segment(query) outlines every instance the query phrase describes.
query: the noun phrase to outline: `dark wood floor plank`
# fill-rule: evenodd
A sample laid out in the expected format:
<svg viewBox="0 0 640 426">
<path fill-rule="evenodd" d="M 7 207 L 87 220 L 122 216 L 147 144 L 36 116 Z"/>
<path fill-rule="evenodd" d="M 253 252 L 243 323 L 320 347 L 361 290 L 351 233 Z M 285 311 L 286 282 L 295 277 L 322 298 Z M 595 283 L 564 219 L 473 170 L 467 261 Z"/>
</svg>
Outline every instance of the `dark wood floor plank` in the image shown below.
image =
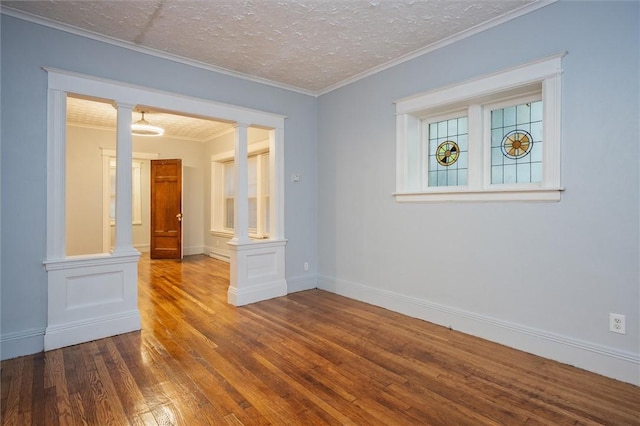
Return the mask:
<svg viewBox="0 0 640 426">
<path fill-rule="evenodd" d="M 340 404 L 336 404 L 336 401 L 340 401 L 339 395 L 335 394 L 335 398 L 331 393 L 334 393 L 328 388 L 319 386 L 309 380 L 305 380 L 303 375 L 290 374 L 292 370 L 286 369 L 282 369 L 260 354 L 254 354 L 255 359 L 270 371 L 277 376 L 281 376 L 295 396 L 306 399 L 318 408 L 318 411 L 324 411 L 335 423 L 342 424 L 348 424 L 360 419 L 349 415 L 344 409 L 336 408 L 336 405 L 339 407 L 344 407 L 344 403 Z M 306 420 L 311 421 L 308 417 Z"/>
<path fill-rule="evenodd" d="M 223 416 L 227 411 L 222 413 L 218 411 L 217 401 L 209 399 L 202 391 L 198 380 L 194 381 L 189 375 L 187 370 L 191 370 L 190 366 L 198 366 L 197 362 L 190 358 L 187 352 L 183 352 L 182 362 L 175 361 L 175 355 L 184 348 L 171 341 L 163 342 L 169 358 L 155 370 L 161 381 L 159 389 L 167 396 L 170 402 L 163 405 L 161 410 L 153 410 L 154 415 L 160 412 L 167 412 L 168 407 L 172 407 L 175 415 L 185 420 L 180 423 L 193 424 L 193 419 L 197 419 L 202 412 L 207 412 L 208 416 L 200 419 L 200 424 L 211 424 L 220 423 Z"/>
<path fill-rule="evenodd" d="M 2 416 L 4 423 L 12 425 L 20 425 L 20 404 L 22 380 L 24 369 L 25 359 L 23 358 L 18 359 L 7 362 L 7 375 L 2 378 L 8 381 L 6 388 L 6 398 L 3 399 L 5 405 L 2 410 Z"/>
<path fill-rule="evenodd" d="M 114 387 L 115 392 L 118 394 L 124 413 L 131 422 L 138 417 L 139 413 L 150 412 L 149 408 L 131 372 L 112 339 L 105 339 L 96 343 L 104 345 L 106 355 L 104 358 L 104 362 Z"/>
<path fill-rule="evenodd" d="M 194 390 L 202 390 L 206 396 L 214 396 L 208 398 L 211 405 L 209 413 L 215 420 L 233 411 L 237 417 L 243 418 L 247 408 L 238 406 L 234 400 L 229 398 L 238 393 L 234 389 L 230 389 L 227 382 L 215 371 L 207 370 L 206 366 L 211 364 L 205 360 L 205 355 L 213 350 L 209 345 L 203 345 L 194 344 L 187 346 L 176 342 L 172 329 L 165 326 L 157 328 L 153 335 L 146 338 L 149 342 L 155 342 L 153 347 L 162 347 L 162 353 L 161 357 L 165 359 L 166 370 L 174 374 L 179 374 L 184 383 L 189 383 L 187 377 L 195 383 Z M 235 397 L 242 402 L 247 400 L 243 397 Z M 220 368 L 219 362 L 215 362 L 216 368 Z M 201 377 L 207 377 L 208 380 L 201 381 Z M 200 338 L 196 339 L 195 343 L 201 342 Z M 159 352 L 155 356 L 161 356 Z M 188 352 L 185 348 L 189 348 Z"/>
<path fill-rule="evenodd" d="M 73 421 L 72 425 L 73 424 L 78 425 L 85 425 L 89 424 L 86 417 L 82 401 L 82 397 L 78 392 L 70 394 L 70 402 Z"/>
<path fill-rule="evenodd" d="M 65 424 L 60 422 L 61 418 L 58 413 L 57 396 L 55 387 L 48 387 L 44 389 L 44 404 L 46 424 L 55 426 L 56 425 Z"/>
<path fill-rule="evenodd" d="M 37 353 L 28 357 L 33 357 L 33 382 L 31 388 L 31 410 L 30 414 L 31 418 L 31 424 L 36 425 L 41 425 L 45 423 L 45 412 L 44 379 L 44 353 Z"/>
<path fill-rule="evenodd" d="M 15 371 L 14 365 L 18 362 L 23 362 L 24 360 L 15 359 L 3 361 L 0 365 L 0 418 L 4 418 L 7 408 L 7 400 L 10 387 L 11 381 L 12 376 Z"/>
<path fill-rule="evenodd" d="M 24 358 L 23 370 L 21 388 L 19 414 L 20 424 L 31 424 L 32 420 L 31 414 L 32 412 L 32 406 L 31 402 L 33 398 L 32 394 L 33 390 L 32 383 L 34 383 L 35 357 L 33 356 L 29 356 Z"/>
<path fill-rule="evenodd" d="M 238 308 L 226 304 L 229 275 L 228 264 L 205 256 L 190 256 L 181 261 L 160 261 L 142 257 L 139 266 L 139 303 L 143 330 L 136 332 L 2 362 L 0 401 L 2 424 L 33 425 L 79 424 L 94 425 L 330 425 L 334 424 L 371 425 L 619 425 L 640 426 L 640 388 L 376 307 L 315 289 Z"/>
<path fill-rule="evenodd" d="M 66 370 L 65 367 L 65 362 L 63 358 L 63 352 L 60 348 L 47 353 L 45 357 L 45 391 L 52 389 L 55 395 L 56 406 L 56 410 L 60 423 L 64 425 L 73 424 L 72 410 L 68 391 Z"/>
<path fill-rule="evenodd" d="M 126 424 L 126 419 L 124 416 L 121 404 L 114 390 L 100 352 L 95 342 L 89 342 L 82 345 L 84 354 L 85 367 L 87 372 L 87 387 L 83 393 L 83 397 L 87 397 L 87 402 L 83 402 L 85 413 L 91 424 Z"/>
</svg>

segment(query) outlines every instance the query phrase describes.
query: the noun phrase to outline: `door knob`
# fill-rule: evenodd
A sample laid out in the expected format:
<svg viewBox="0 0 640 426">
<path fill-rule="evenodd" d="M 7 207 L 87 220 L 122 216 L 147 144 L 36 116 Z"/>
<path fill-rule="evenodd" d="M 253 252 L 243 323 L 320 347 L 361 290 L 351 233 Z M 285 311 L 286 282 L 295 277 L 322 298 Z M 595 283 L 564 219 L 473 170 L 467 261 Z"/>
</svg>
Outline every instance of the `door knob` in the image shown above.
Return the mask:
<svg viewBox="0 0 640 426">
<path fill-rule="evenodd" d="M 179 221 L 183 220 L 182 219 L 182 214 L 180 213 L 179 212 L 176 216 L 176 217 L 178 220 Z"/>
</svg>

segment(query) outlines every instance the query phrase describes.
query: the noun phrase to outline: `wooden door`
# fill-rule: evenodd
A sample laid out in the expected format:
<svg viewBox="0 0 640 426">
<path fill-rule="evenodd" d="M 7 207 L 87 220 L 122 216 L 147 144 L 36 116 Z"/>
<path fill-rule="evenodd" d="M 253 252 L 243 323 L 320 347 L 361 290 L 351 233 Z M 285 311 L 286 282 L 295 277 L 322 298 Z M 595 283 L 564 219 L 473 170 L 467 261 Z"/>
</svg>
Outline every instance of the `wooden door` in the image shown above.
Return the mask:
<svg viewBox="0 0 640 426">
<path fill-rule="evenodd" d="M 150 258 L 155 259 L 182 259 L 182 170 L 181 159 L 166 159 L 164 160 L 151 160 L 151 183 L 150 224 L 151 228 L 150 237 Z"/>
</svg>

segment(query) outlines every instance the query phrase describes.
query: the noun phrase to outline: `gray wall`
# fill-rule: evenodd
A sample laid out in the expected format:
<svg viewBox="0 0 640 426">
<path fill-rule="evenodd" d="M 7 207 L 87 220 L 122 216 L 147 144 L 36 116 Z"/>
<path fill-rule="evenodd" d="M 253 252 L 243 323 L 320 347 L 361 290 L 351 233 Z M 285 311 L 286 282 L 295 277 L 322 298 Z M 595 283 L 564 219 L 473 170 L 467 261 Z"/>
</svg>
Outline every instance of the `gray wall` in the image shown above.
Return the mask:
<svg viewBox="0 0 640 426">
<path fill-rule="evenodd" d="M 317 100 L 313 97 L 150 56 L 2 15 L 1 38 L 2 202 L 1 330 L 3 339 L 42 333 L 46 326 L 47 306 L 46 276 L 42 263 L 46 253 L 46 162 L 47 74 L 41 67 L 52 67 L 265 111 L 285 115 L 285 159 L 287 177 L 292 170 L 302 173 L 305 180 L 293 188 L 287 179 L 285 190 L 285 232 L 289 242 L 286 250 L 287 276 L 304 276 L 315 277 L 317 252 L 316 180 Z M 304 260 L 312 260 L 310 272 L 302 272 Z"/>
<path fill-rule="evenodd" d="M 319 275 L 328 288 L 349 288 L 353 297 L 373 301 L 373 294 L 390 296 L 381 304 L 392 305 L 395 294 L 420 306 L 438 307 L 546 333 L 639 356 L 639 175 L 638 171 L 639 63 L 638 2 L 559 2 L 321 96 L 319 100 Z M 497 71 L 567 50 L 569 54 L 563 59 L 562 134 L 562 183 L 566 188 L 559 203 L 396 203 L 392 195 L 395 189 L 395 100 L 414 94 Z M 609 333 L 609 312 L 626 314 L 627 335 Z"/>
</svg>

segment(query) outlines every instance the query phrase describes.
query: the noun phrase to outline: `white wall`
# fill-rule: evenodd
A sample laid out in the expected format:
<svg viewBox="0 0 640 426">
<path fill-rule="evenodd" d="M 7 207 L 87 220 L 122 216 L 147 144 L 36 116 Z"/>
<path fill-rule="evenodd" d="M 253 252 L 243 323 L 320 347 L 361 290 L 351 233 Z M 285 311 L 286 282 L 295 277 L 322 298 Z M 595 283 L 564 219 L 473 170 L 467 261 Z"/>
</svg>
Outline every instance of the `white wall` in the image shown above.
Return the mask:
<svg viewBox="0 0 640 426">
<path fill-rule="evenodd" d="M 164 136 L 156 138 L 134 137 L 133 142 L 133 152 L 157 153 L 159 159 L 182 159 L 183 173 L 183 255 L 198 254 L 203 252 L 205 230 L 202 225 L 204 221 L 205 207 L 203 198 L 205 174 L 205 164 L 203 160 L 205 149 L 205 143 L 201 142 L 177 139 Z"/>
<path fill-rule="evenodd" d="M 640 347 L 638 118 L 639 112 L 639 4 L 635 2 L 559 2 L 379 73 L 319 98 L 319 270 L 321 287 L 546 356 L 638 384 Z M 562 182 L 566 189 L 559 203 L 479 203 L 401 204 L 394 202 L 395 176 L 395 129 L 394 100 L 496 71 L 567 50 L 569 54 L 563 59 L 562 134 Z M 626 314 L 627 335 L 609 333 L 609 312 Z"/>
<path fill-rule="evenodd" d="M 115 131 L 107 131 L 67 126 L 66 173 L 66 252 L 68 256 L 76 255 L 103 253 L 103 158 L 101 148 L 115 150 Z"/>
<path fill-rule="evenodd" d="M 69 126 L 67 132 L 67 224 L 67 255 L 102 253 L 103 197 L 102 191 L 103 165 L 101 148 L 115 150 L 115 131 Z M 157 154 L 159 159 L 180 158 L 183 162 L 183 237 L 184 255 L 203 253 L 204 229 L 202 225 L 204 214 L 204 201 L 202 195 L 204 188 L 204 161 L 202 161 L 205 149 L 204 143 L 161 136 L 155 138 L 133 137 L 133 148 L 136 153 Z M 142 224 L 132 226 L 134 247 L 148 250 L 150 234 L 149 230 L 150 220 L 149 162 L 147 160 L 141 184 L 142 214 Z"/>
</svg>

